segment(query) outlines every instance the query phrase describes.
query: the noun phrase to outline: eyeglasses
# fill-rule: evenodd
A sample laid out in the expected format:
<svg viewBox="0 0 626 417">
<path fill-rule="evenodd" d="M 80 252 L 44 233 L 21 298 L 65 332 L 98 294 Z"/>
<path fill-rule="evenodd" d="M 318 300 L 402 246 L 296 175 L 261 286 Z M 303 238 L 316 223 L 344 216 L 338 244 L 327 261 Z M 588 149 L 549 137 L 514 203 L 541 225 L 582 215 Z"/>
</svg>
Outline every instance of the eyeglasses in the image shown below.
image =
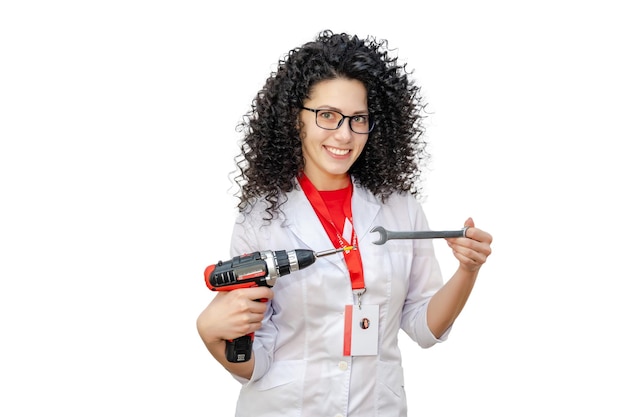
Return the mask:
<svg viewBox="0 0 626 417">
<path fill-rule="evenodd" d="M 315 113 L 317 126 L 326 130 L 336 130 L 341 127 L 345 119 L 348 119 L 349 127 L 354 133 L 361 134 L 368 134 L 373 130 L 375 123 L 369 115 L 365 114 L 351 116 L 347 116 L 337 111 L 326 109 L 315 109 L 304 107 L 301 108 Z"/>
</svg>

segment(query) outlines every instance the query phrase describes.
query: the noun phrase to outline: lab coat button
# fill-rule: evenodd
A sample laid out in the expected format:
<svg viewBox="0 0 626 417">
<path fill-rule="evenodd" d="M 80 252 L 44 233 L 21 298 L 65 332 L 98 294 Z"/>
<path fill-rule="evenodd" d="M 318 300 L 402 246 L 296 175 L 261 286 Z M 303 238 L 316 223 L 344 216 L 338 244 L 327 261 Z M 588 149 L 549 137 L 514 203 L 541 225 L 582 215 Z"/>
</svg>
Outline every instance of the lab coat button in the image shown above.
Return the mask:
<svg viewBox="0 0 626 417">
<path fill-rule="evenodd" d="M 348 363 L 345 361 L 340 361 L 338 365 L 339 369 L 343 371 L 347 370 L 348 368 Z"/>
</svg>

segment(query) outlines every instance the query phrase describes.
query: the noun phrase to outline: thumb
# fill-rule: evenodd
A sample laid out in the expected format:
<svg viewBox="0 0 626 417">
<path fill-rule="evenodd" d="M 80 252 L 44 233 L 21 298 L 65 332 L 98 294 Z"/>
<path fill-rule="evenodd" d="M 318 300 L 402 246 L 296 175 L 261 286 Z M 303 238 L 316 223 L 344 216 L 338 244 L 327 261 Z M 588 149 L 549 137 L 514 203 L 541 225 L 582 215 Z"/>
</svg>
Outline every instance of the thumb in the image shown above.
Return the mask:
<svg viewBox="0 0 626 417">
<path fill-rule="evenodd" d="M 473 221 L 472 217 L 469 217 L 464 223 L 464 227 L 475 227 L 474 221 Z"/>
</svg>

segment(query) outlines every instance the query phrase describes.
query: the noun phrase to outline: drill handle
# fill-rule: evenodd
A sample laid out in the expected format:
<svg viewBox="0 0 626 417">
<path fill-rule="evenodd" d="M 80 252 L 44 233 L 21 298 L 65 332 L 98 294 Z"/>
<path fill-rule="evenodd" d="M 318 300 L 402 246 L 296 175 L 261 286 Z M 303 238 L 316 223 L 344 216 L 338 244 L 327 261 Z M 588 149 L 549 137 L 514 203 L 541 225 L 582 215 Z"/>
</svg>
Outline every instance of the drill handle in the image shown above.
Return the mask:
<svg viewBox="0 0 626 417">
<path fill-rule="evenodd" d="M 240 363 L 249 361 L 251 357 L 252 351 L 252 346 L 254 338 L 254 333 L 251 333 L 232 340 L 226 340 L 226 347 L 225 352 L 226 358 L 229 362 L 234 363 Z"/>
<path fill-rule="evenodd" d="M 234 363 L 239 363 L 248 361 L 251 357 L 253 341 L 254 341 L 254 333 L 251 333 L 232 340 L 226 340 L 226 345 L 225 354 L 228 361 Z M 256 301 L 267 302 L 267 298 L 254 300 Z"/>
</svg>

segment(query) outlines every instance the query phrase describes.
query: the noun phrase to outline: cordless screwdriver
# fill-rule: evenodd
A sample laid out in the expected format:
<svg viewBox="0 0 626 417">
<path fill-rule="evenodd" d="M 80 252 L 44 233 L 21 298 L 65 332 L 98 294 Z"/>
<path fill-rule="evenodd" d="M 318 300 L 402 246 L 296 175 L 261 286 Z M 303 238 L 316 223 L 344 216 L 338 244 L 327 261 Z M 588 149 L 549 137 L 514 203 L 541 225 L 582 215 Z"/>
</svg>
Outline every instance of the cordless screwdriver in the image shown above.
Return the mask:
<svg viewBox="0 0 626 417">
<path fill-rule="evenodd" d="M 210 265 L 204 271 L 205 282 L 208 288 L 213 291 L 230 291 L 236 289 L 264 286 L 273 287 L 277 278 L 305 268 L 313 264 L 318 258 L 354 249 L 351 245 L 345 247 L 318 252 L 306 249 L 284 250 L 273 251 L 269 250 L 261 251 L 234 257 L 229 260 Z M 226 340 L 226 357 L 229 362 L 239 363 L 248 361 L 251 357 L 254 332 L 232 340 Z"/>
</svg>

